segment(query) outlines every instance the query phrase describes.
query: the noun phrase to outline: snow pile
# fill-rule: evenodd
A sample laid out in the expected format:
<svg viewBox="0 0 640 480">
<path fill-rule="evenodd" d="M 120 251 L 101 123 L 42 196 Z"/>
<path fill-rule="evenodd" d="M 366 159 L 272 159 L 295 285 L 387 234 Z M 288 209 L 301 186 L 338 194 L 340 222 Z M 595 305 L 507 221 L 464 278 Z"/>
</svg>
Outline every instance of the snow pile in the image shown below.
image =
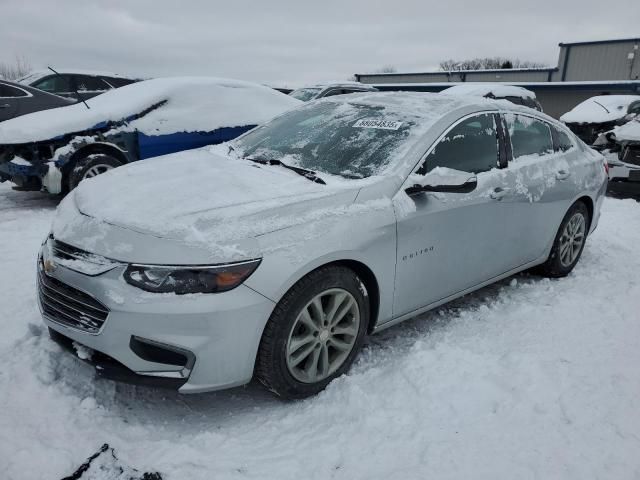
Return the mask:
<svg viewBox="0 0 640 480">
<path fill-rule="evenodd" d="M 629 141 L 640 142 L 640 119 L 637 118 L 621 126 L 618 126 L 613 129 L 616 139 L 620 141 Z"/>
<path fill-rule="evenodd" d="M 535 93 L 522 87 L 515 86 L 497 83 L 470 83 L 466 84 L 456 85 L 445 89 L 440 92 L 441 94 L 454 95 L 466 95 L 486 97 L 490 95 L 497 98 L 512 97 L 536 99 Z"/>
<path fill-rule="evenodd" d="M 565 123 L 602 123 L 615 121 L 624 117 L 630 104 L 635 101 L 640 101 L 640 95 L 605 95 L 601 96 L 594 96 L 580 103 L 571 110 L 560 117 L 560 120 Z"/>
<path fill-rule="evenodd" d="M 48 140 L 61 135 L 87 130 L 105 122 L 118 122 L 139 114 L 152 107 L 156 108 L 140 118 L 129 123 L 126 129 L 136 129 L 147 135 L 159 135 L 179 132 L 212 131 L 220 128 L 261 124 L 287 110 L 297 106 L 302 102 L 267 87 L 248 82 L 206 77 L 172 77 L 154 79 L 135 83 L 113 90 L 87 100 L 90 109 L 79 103 L 64 107 L 37 112 L 0 123 L 0 144 L 15 144 Z"/>
<path fill-rule="evenodd" d="M 0 187 L 0 294 L 2 335 L 0 341 L 0 470 L 5 480 L 53 480 L 70 474 L 105 442 L 117 450 L 119 461 L 140 471 L 160 472 L 167 480 L 188 478 L 192 480 L 258 478 L 297 479 L 379 479 L 446 478 L 485 479 L 508 478 L 619 479 L 634 478 L 640 470 L 639 444 L 640 350 L 640 291 L 637 234 L 640 229 L 639 203 L 606 198 L 598 230 L 590 237 L 579 265 L 567 279 L 547 280 L 523 274 L 472 294 L 450 305 L 372 337 L 355 367 L 316 398 L 294 403 L 282 403 L 257 386 L 212 394 L 183 396 L 170 392 L 93 380 L 91 369 L 50 341 L 39 317 L 34 296 L 36 250 L 48 231 L 54 206 L 50 199 L 36 194 L 12 191 L 4 183 Z"/>
</svg>

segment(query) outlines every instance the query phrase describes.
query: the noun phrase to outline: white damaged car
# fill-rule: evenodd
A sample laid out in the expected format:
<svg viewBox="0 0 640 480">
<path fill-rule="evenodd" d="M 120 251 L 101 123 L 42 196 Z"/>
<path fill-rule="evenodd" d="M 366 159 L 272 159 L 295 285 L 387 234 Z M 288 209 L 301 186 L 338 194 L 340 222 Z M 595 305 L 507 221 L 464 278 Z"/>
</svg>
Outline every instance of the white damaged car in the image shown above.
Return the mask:
<svg viewBox="0 0 640 480">
<path fill-rule="evenodd" d="M 317 393 L 351 366 L 366 336 L 522 270 L 537 267 L 545 276 L 566 276 L 577 264 L 589 233 L 595 230 L 607 182 L 603 157 L 580 142 L 564 125 L 541 113 L 508 103 L 464 96 L 397 92 L 356 94 L 313 101 L 280 116 L 227 144 L 175 154 L 150 162 L 138 162 L 85 181 L 61 202 L 50 235 L 44 240 L 38 261 L 38 300 L 44 321 L 57 342 L 82 348 L 100 375 L 122 380 L 165 385 L 186 393 L 220 389 L 246 384 L 254 377 L 283 398 L 299 398 Z"/>
</svg>

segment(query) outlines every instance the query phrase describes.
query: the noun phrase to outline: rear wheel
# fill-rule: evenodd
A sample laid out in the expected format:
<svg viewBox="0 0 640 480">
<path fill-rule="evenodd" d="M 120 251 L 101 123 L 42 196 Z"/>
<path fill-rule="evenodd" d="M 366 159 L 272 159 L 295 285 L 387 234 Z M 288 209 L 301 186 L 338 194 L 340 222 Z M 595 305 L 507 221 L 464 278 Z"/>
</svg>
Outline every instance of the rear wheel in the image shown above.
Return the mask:
<svg viewBox="0 0 640 480">
<path fill-rule="evenodd" d="M 69 190 L 73 190 L 82 180 L 94 177 L 114 168 L 120 167 L 123 163 L 117 159 L 107 154 L 98 153 L 96 154 L 91 154 L 76 161 L 74 166 L 69 175 L 68 185 Z"/>
<path fill-rule="evenodd" d="M 546 262 L 537 269 L 541 274 L 550 277 L 563 277 L 569 274 L 573 269 L 579 260 L 585 245 L 590 223 L 590 217 L 586 205 L 580 201 L 574 204 L 565 215 L 555 238 L 553 246 L 549 257 Z"/>
<path fill-rule="evenodd" d="M 289 399 L 302 398 L 318 393 L 334 379 L 348 370 L 362 344 L 369 318 L 369 307 L 363 283 L 352 270 L 339 266 L 330 266 L 314 271 L 296 283 L 276 306 L 265 328 L 259 350 L 256 365 L 256 377 L 269 389 L 281 397 Z"/>
</svg>

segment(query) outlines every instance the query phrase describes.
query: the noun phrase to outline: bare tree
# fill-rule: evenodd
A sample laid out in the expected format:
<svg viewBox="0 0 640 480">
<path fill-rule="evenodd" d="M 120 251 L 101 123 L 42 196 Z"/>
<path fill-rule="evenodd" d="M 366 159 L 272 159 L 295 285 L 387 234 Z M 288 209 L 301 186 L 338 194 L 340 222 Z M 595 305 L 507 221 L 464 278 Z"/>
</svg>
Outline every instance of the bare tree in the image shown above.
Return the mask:
<svg viewBox="0 0 640 480">
<path fill-rule="evenodd" d="M 24 76 L 31 71 L 31 66 L 24 56 L 16 55 L 15 59 L 12 63 L 4 62 L 0 62 L 0 77 L 4 78 L 8 80 L 15 80 Z"/>
<path fill-rule="evenodd" d="M 487 57 L 483 58 L 477 58 L 462 60 L 459 61 L 451 59 L 440 62 L 439 66 L 441 71 L 483 70 L 486 69 L 501 69 L 524 68 L 543 68 L 547 66 L 543 63 L 528 61 L 522 61 L 518 59 L 512 59 L 500 57 Z"/>
<path fill-rule="evenodd" d="M 374 71 L 374 73 L 395 73 L 398 71 L 397 70 L 394 66 L 390 65 L 386 65 Z"/>
</svg>

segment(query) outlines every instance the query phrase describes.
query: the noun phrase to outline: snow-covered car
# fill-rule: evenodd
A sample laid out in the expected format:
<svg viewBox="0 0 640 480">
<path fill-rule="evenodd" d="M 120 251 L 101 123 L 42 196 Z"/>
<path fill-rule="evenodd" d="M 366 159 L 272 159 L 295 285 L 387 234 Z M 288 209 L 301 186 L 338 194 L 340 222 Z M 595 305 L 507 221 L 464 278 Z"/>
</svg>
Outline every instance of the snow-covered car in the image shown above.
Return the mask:
<svg viewBox="0 0 640 480">
<path fill-rule="evenodd" d="M 39 111 L 73 104 L 76 101 L 62 97 L 47 93 L 37 89 L 12 82 L 0 80 L 0 122 L 14 118 L 23 115 Z"/>
<path fill-rule="evenodd" d="M 342 83 L 335 83 L 314 85 L 297 89 L 288 94 L 291 96 L 304 102 L 326 97 L 356 93 L 378 91 L 375 87 L 357 82 L 346 82 Z"/>
<path fill-rule="evenodd" d="M 589 145 L 593 144 L 600 134 L 608 131 L 631 120 L 640 114 L 640 95 L 602 95 L 592 97 L 580 103 L 567 113 L 563 114 L 560 118 L 579 138 Z"/>
<path fill-rule="evenodd" d="M 640 189 L 640 118 L 636 118 L 620 126 L 617 126 L 610 131 L 599 135 L 598 139 L 594 142 L 594 147 L 601 151 L 607 159 L 609 167 L 609 179 L 613 182 L 631 182 Z"/>
<path fill-rule="evenodd" d="M 542 108 L 536 97 L 535 93 L 522 87 L 498 83 L 486 83 L 468 83 L 456 85 L 443 90 L 439 93 L 450 95 L 468 95 L 500 100 L 506 100 L 517 105 L 522 105 L 542 112 Z"/>
<path fill-rule="evenodd" d="M 224 145 L 175 154 L 153 162 L 138 162 L 83 182 L 62 201 L 38 259 L 38 299 L 43 318 L 56 340 L 80 350 L 96 364 L 98 373 L 139 382 L 159 382 L 185 393 L 222 389 L 247 383 L 254 375 L 278 396 L 297 398 L 315 394 L 350 367 L 367 333 L 378 331 L 517 272 L 536 266 L 542 274 L 557 278 L 569 274 L 579 259 L 588 234 L 596 228 L 607 183 L 603 156 L 582 144 L 562 123 L 528 108 L 480 98 L 417 93 L 391 92 L 338 96 L 304 104 Z"/>
<path fill-rule="evenodd" d="M 82 102 L 62 108 L 34 113 L 0 123 L 0 181 L 11 180 L 19 189 L 38 190 L 42 188 L 53 194 L 73 189 L 83 180 L 127 163 L 180 151 L 228 141 L 302 102 L 267 87 L 247 82 L 205 77 L 176 77 L 147 80 L 112 90 L 87 101 L 87 107 Z"/>
<path fill-rule="evenodd" d="M 133 78 L 114 73 L 102 72 L 89 70 L 69 69 L 56 69 L 57 74 L 50 70 L 41 70 L 33 71 L 17 80 L 17 82 L 26 85 L 60 96 L 77 99 L 79 92 L 82 99 L 87 99 L 105 92 L 112 89 L 117 88 L 139 81 L 140 79 Z"/>
</svg>

